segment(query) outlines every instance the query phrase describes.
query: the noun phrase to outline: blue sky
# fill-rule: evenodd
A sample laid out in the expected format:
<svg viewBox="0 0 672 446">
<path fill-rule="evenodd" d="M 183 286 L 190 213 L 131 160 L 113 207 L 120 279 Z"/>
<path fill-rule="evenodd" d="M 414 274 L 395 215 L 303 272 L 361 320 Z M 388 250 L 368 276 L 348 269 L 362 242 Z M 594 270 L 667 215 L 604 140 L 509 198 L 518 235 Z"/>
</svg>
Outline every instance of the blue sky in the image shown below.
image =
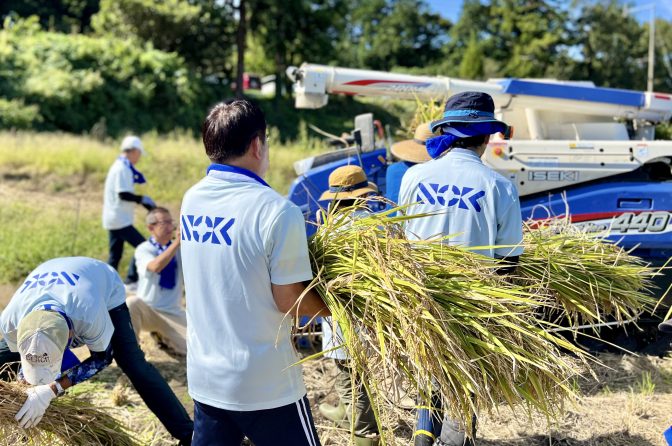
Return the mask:
<svg viewBox="0 0 672 446">
<path fill-rule="evenodd" d="M 460 12 L 463 0 L 426 0 L 432 10 L 439 12 L 445 17 L 454 22 L 458 19 Z M 655 3 L 655 8 L 656 16 L 668 20 L 672 20 L 672 0 L 635 0 L 630 2 L 622 1 L 624 4 L 629 3 L 635 6 L 641 6 Z M 635 13 L 636 18 L 641 21 L 647 21 L 649 18 L 649 9 Z"/>
</svg>

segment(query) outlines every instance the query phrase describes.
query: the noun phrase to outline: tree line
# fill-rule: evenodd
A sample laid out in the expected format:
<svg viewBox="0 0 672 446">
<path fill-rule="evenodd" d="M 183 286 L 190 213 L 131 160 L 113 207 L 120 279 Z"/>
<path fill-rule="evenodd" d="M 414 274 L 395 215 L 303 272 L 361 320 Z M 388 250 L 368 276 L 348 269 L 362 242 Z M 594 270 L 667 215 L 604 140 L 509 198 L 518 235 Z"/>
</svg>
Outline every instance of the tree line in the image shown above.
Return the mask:
<svg viewBox="0 0 672 446">
<path fill-rule="evenodd" d="M 126 129 L 166 131 L 176 127 L 196 128 L 204 106 L 230 93 L 233 81 L 240 86 L 243 73 L 276 74 L 276 100 L 282 100 L 285 67 L 306 61 L 350 67 L 483 79 L 495 77 L 527 77 L 590 80 L 601 86 L 644 90 L 646 85 L 648 26 L 625 12 L 618 0 L 466 0 L 455 24 L 430 9 L 425 0 L 148 0 L 6 0 L 0 3 L 4 26 L 0 32 L 0 126 L 53 129 L 82 132 L 99 126 L 112 135 Z M 672 22 L 656 20 L 655 90 L 672 93 Z"/>
</svg>

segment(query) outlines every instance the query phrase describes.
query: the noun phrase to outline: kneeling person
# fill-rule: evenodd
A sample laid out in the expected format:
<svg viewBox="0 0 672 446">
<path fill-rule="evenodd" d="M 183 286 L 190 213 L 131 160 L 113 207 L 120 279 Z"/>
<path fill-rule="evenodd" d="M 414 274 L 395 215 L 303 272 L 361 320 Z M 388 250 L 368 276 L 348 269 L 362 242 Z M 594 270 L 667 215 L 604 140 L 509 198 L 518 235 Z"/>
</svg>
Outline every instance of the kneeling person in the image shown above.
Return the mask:
<svg viewBox="0 0 672 446">
<path fill-rule="evenodd" d="M 90 378 L 108 366 L 113 359 L 130 380 L 140 396 L 173 436 L 186 445 L 191 443 L 193 424 L 184 408 L 161 375 L 145 358 L 137 343 L 126 304 L 124 285 L 114 269 L 101 261 L 84 257 L 55 258 L 42 264 L 35 269 L 16 292 L 0 316 L 0 365 L 21 360 L 19 376 L 33 386 L 27 390 L 28 398 L 15 417 L 23 428 L 34 427 L 39 423 L 52 400 L 66 389 Z M 90 351 L 91 356 L 81 363 L 69 349 L 86 345 Z"/>
<path fill-rule="evenodd" d="M 139 276 L 137 295 L 129 296 L 126 301 L 129 309 L 134 330 L 137 338 L 142 330 L 157 333 L 163 342 L 178 354 L 186 355 L 186 314 L 181 305 L 183 291 L 181 261 L 179 252 L 180 242 L 179 235 L 173 240 L 175 225 L 170 213 L 166 208 L 158 207 L 149 212 L 146 218 L 147 227 L 151 235 L 149 239 L 138 246 L 135 252 L 135 258 Z"/>
</svg>

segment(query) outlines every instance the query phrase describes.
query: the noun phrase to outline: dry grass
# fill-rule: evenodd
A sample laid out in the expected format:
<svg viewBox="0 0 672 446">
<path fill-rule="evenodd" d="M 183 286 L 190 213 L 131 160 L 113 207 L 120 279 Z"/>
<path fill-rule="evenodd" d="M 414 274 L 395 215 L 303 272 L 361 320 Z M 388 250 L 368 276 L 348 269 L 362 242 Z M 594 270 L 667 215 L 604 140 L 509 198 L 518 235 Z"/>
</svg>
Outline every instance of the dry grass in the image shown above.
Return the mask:
<svg viewBox="0 0 672 446">
<path fill-rule="evenodd" d="M 111 415 L 111 410 L 99 407 L 75 397 L 66 395 L 53 401 L 37 427 L 25 430 L 20 428 L 13 418 L 25 402 L 25 387 L 15 382 L 8 382 L 0 381 L 0 433 L 2 437 L 0 444 L 6 445 L 37 444 L 83 446 L 106 445 L 125 446 L 134 446 L 139 444 L 127 428 Z"/>
</svg>

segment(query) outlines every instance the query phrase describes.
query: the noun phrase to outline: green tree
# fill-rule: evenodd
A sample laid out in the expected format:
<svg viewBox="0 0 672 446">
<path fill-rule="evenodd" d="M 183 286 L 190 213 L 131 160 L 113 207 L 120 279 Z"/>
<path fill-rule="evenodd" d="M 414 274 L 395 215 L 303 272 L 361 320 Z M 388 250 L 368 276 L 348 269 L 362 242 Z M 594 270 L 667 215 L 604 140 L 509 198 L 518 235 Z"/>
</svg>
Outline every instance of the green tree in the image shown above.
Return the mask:
<svg viewBox="0 0 672 446">
<path fill-rule="evenodd" d="M 273 0 L 249 0 L 250 20 L 250 31 L 265 50 L 266 57 L 273 62 L 276 79 L 276 99 L 282 94 L 283 84 L 287 82 L 285 74 L 286 67 L 308 61 L 315 63 L 328 63 L 336 59 L 335 44 L 342 32 L 347 5 L 347 0 L 285 0 L 281 2 Z"/>
<path fill-rule="evenodd" d="M 0 17 L 4 17 L 10 15 L 14 15 L 25 18 L 32 16 L 37 16 L 41 25 L 44 28 L 67 33 L 72 32 L 85 32 L 90 29 L 91 17 L 98 11 L 100 0 L 52 0 L 48 1 L 38 0 L 4 0 L 0 2 Z"/>
<path fill-rule="evenodd" d="M 360 68 L 368 68 L 380 70 L 390 70 L 395 67 L 422 67 L 436 63 L 442 56 L 440 49 L 446 41 L 451 23 L 437 14 L 430 12 L 425 2 L 421 0 L 371 0 L 364 2 L 352 2 L 345 20 L 345 32 L 341 38 L 337 50 L 337 62 L 344 65 Z"/>
<path fill-rule="evenodd" d="M 598 85 L 608 87 L 644 90 L 646 86 L 646 49 L 647 35 L 643 27 L 630 15 L 625 15 L 621 5 L 615 0 L 610 0 L 594 3 L 586 0 L 581 9 L 580 17 L 576 23 L 574 42 L 581 55 L 576 60 L 571 77 L 575 79 L 590 79 Z"/>
<path fill-rule="evenodd" d="M 568 39 L 567 30 L 565 25 L 568 15 L 565 2 L 558 0 L 493 0 L 483 3 L 477 0 L 466 0 L 460 18 L 452 29 L 450 42 L 443 48 L 446 58 L 444 65 L 448 74 L 456 74 L 456 67 L 460 67 L 470 46 L 473 53 L 472 37 L 475 33 L 482 54 L 484 67 L 485 76 L 540 77 L 546 76 Z"/>
<path fill-rule="evenodd" d="M 656 58 L 654 76 L 654 90 L 662 92 L 672 92 L 672 22 L 658 19 L 655 26 L 656 34 Z M 648 23 L 647 25 L 646 35 L 648 38 Z"/>
<path fill-rule="evenodd" d="M 234 17 L 234 8 L 231 0 L 222 1 L 217 0 L 110 0 L 101 0 L 100 11 L 92 19 L 94 29 L 99 35 L 132 36 L 142 44 L 149 42 L 156 48 L 168 52 L 178 53 L 198 73 L 204 76 L 216 76 L 230 78 L 234 70 L 230 56 L 235 48 L 237 23 Z"/>
<path fill-rule="evenodd" d="M 484 53 L 481 46 L 477 40 L 475 31 L 474 32 L 465 51 L 459 67 L 459 77 L 467 79 L 479 79 L 483 77 L 484 71 Z"/>
</svg>

